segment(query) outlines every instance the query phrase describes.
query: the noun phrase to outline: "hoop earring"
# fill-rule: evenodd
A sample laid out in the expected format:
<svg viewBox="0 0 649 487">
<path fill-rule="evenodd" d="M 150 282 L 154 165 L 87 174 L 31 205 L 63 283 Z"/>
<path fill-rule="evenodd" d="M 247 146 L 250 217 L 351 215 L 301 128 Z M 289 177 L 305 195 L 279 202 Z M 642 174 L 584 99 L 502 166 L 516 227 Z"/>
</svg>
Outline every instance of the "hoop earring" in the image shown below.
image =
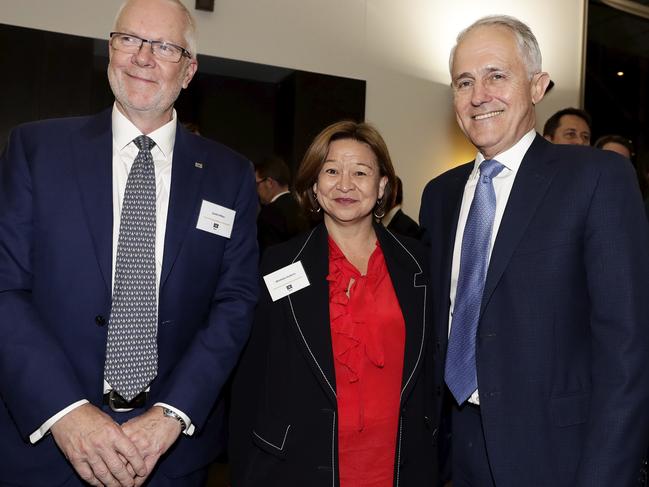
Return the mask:
<svg viewBox="0 0 649 487">
<path fill-rule="evenodd" d="M 321 208 L 318 201 L 317 195 L 314 191 L 313 194 L 314 203 L 312 206 L 313 206 L 310 211 L 314 213 L 319 213 L 321 210 Z M 316 207 L 318 208 L 313 208 Z"/>
<path fill-rule="evenodd" d="M 375 209 L 373 210 L 373 214 L 375 218 L 380 219 L 384 217 L 386 213 L 385 212 L 385 208 L 382 207 L 383 202 L 381 198 L 379 198 L 376 203 Z"/>
</svg>

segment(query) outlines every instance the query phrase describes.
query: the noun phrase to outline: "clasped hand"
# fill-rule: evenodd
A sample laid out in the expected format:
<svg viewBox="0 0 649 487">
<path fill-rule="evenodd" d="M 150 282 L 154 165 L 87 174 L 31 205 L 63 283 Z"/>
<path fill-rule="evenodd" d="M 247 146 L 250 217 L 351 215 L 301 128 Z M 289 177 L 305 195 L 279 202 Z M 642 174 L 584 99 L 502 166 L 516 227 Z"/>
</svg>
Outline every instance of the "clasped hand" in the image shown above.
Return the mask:
<svg viewBox="0 0 649 487">
<path fill-rule="evenodd" d="M 132 487 L 142 485 L 153 470 L 158 460 L 178 438 L 181 432 L 181 424 L 174 419 L 164 416 L 161 407 L 155 406 L 138 416 L 121 425 L 115 423 L 111 417 L 92 404 L 86 404 L 75 409 L 56 422 L 51 429 L 54 440 L 82 479 L 91 485 L 98 486 Z"/>
</svg>

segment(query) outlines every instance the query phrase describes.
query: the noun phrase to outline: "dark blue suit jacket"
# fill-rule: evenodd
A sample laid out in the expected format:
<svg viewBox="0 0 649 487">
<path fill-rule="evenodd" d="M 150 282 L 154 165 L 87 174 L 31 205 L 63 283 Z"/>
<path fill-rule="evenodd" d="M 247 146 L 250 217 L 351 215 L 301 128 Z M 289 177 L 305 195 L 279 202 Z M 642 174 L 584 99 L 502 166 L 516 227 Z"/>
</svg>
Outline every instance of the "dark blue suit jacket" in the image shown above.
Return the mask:
<svg viewBox="0 0 649 487">
<path fill-rule="evenodd" d="M 477 372 L 486 447 L 497 487 L 544 487 L 631 487 L 647 447 L 649 383 L 649 302 L 645 297 L 649 284 L 648 226 L 632 168 L 603 151 L 581 147 L 552 145 L 538 135 L 521 163 L 496 239 L 486 280 L 477 339 Z M 423 195 L 420 219 L 431 245 L 431 270 L 436 322 L 435 335 L 437 391 L 444 391 L 443 372 L 448 329 L 451 264 L 458 217 L 464 187 L 474 163 L 454 168 L 429 183 Z"/>
<path fill-rule="evenodd" d="M 111 298 L 112 236 L 112 149 L 111 110 L 95 116 L 32 123 L 15 128 L 0 163 L 0 457 L 0 482 L 20 482 L 32 486 L 57 485 L 73 472 L 49 435 L 33 446 L 27 437 L 51 416 L 82 397 L 101 406 L 107 327 Z M 158 334 L 159 373 L 151 385 L 149 406 L 159 401 L 172 405 L 187 413 L 198 429 L 193 438 L 182 435 L 160 465 L 169 476 L 182 475 L 210 462 L 222 446 L 223 411 L 217 399 L 249 334 L 252 312 L 257 296 L 256 191 L 251 163 L 223 146 L 192 134 L 178 124 L 173 157 L 172 178 L 160 288 Z M 230 240 L 195 228 L 203 199 L 237 211 Z M 134 414 L 116 416 L 120 423 Z"/>
</svg>

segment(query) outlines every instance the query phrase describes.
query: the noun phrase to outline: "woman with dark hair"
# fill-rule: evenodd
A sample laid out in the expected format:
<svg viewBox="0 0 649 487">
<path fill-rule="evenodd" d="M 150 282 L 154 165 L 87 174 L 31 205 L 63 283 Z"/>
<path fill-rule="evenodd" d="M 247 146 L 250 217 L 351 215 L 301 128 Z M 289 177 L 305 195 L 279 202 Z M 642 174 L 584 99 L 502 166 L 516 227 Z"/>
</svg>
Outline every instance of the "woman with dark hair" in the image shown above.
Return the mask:
<svg viewBox="0 0 649 487">
<path fill-rule="evenodd" d="M 366 123 L 338 122 L 324 129 L 311 144 L 298 171 L 295 187 L 303 208 L 321 222 L 310 232 L 267 250 L 262 263 L 263 289 L 257 309 L 251 338 L 234 380 L 230 432 L 230 458 L 233 487 L 339 486 L 344 487 L 434 486 L 436 467 L 436 400 L 429 371 L 426 263 L 421 243 L 406 237 L 396 237 L 377 222 L 393 204 L 396 177 L 385 142 L 376 129 Z"/>
</svg>

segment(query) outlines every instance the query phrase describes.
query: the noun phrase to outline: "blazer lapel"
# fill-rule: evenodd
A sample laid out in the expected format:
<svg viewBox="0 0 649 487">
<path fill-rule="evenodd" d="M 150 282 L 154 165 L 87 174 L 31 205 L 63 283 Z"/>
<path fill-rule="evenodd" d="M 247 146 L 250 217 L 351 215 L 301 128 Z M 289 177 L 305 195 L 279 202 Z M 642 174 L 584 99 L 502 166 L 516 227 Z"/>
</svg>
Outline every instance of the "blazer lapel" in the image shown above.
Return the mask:
<svg viewBox="0 0 649 487">
<path fill-rule="evenodd" d="M 167 220 L 166 225 L 163 263 L 161 272 L 160 287 L 162 288 L 176 259 L 183 240 L 192 224 L 195 224 L 196 210 L 200 196 L 200 187 L 202 179 L 203 171 L 195 166 L 195 162 L 200 161 L 204 163 L 203 153 L 193 150 L 187 140 L 188 132 L 178 123 L 173 154 L 171 185 Z"/>
<path fill-rule="evenodd" d="M 328 235 L 324 224 L 319 224 L 311 233 L 301 250 L 294 258 L 293 262 L 301 261 L 311 285 L 293 294 L 288 296 L 287 302 L 289 315 L 293 320 L 294 329 L 298 342 L 304 345 L 303 350 L 307 360 L 311 366 L 314 373 L 329 396 L 332 403 L 336 403 L 336 385 L 333 359 L 329 309 L 329 286 L 326 278 L 329 271 L 328 260 Z"/>
<path fill-rule="evenodd" d="M 389 275 L 403 315 L 405 326 L 405 343 L 401 398 L 402 402 L 407 398 L 415 382 L 415 374 L 419 372 L 423 364 L 424 343 L 427 338 L 425 332 L 427 283 L 423 280 L 423 269 L 424 263 L 417 262 L 406 250 L 394 236 L 380 225 L 375 225 L 376 233 L 384 255 Z"/>
<path fill-rule="evenodd" d="M 484 289 L 481 310 L 483 312 L 511 257 L 536 209 L 542 200 L 549 186 L 556 171 L 556 166 L 551 164 L 552 160 L 547 153 L 550 144 L 537 134 L 535 139 L 523 159 L 517 174 L 499 229 L 492 252 Z"/>
<path fill-rule="evenodd" d="M 95 116 L 90 118 L 87 124 L 81 129 L 79 134 L 73 134 L 70 139 L 72 158 L 76 171 L 82 203 L 98 262 L 108 293 L 112 293 L 112 226 L 113 222 L 112 185 L 112 143 L 111 110 L 107 110 Z"/>
</svg>

